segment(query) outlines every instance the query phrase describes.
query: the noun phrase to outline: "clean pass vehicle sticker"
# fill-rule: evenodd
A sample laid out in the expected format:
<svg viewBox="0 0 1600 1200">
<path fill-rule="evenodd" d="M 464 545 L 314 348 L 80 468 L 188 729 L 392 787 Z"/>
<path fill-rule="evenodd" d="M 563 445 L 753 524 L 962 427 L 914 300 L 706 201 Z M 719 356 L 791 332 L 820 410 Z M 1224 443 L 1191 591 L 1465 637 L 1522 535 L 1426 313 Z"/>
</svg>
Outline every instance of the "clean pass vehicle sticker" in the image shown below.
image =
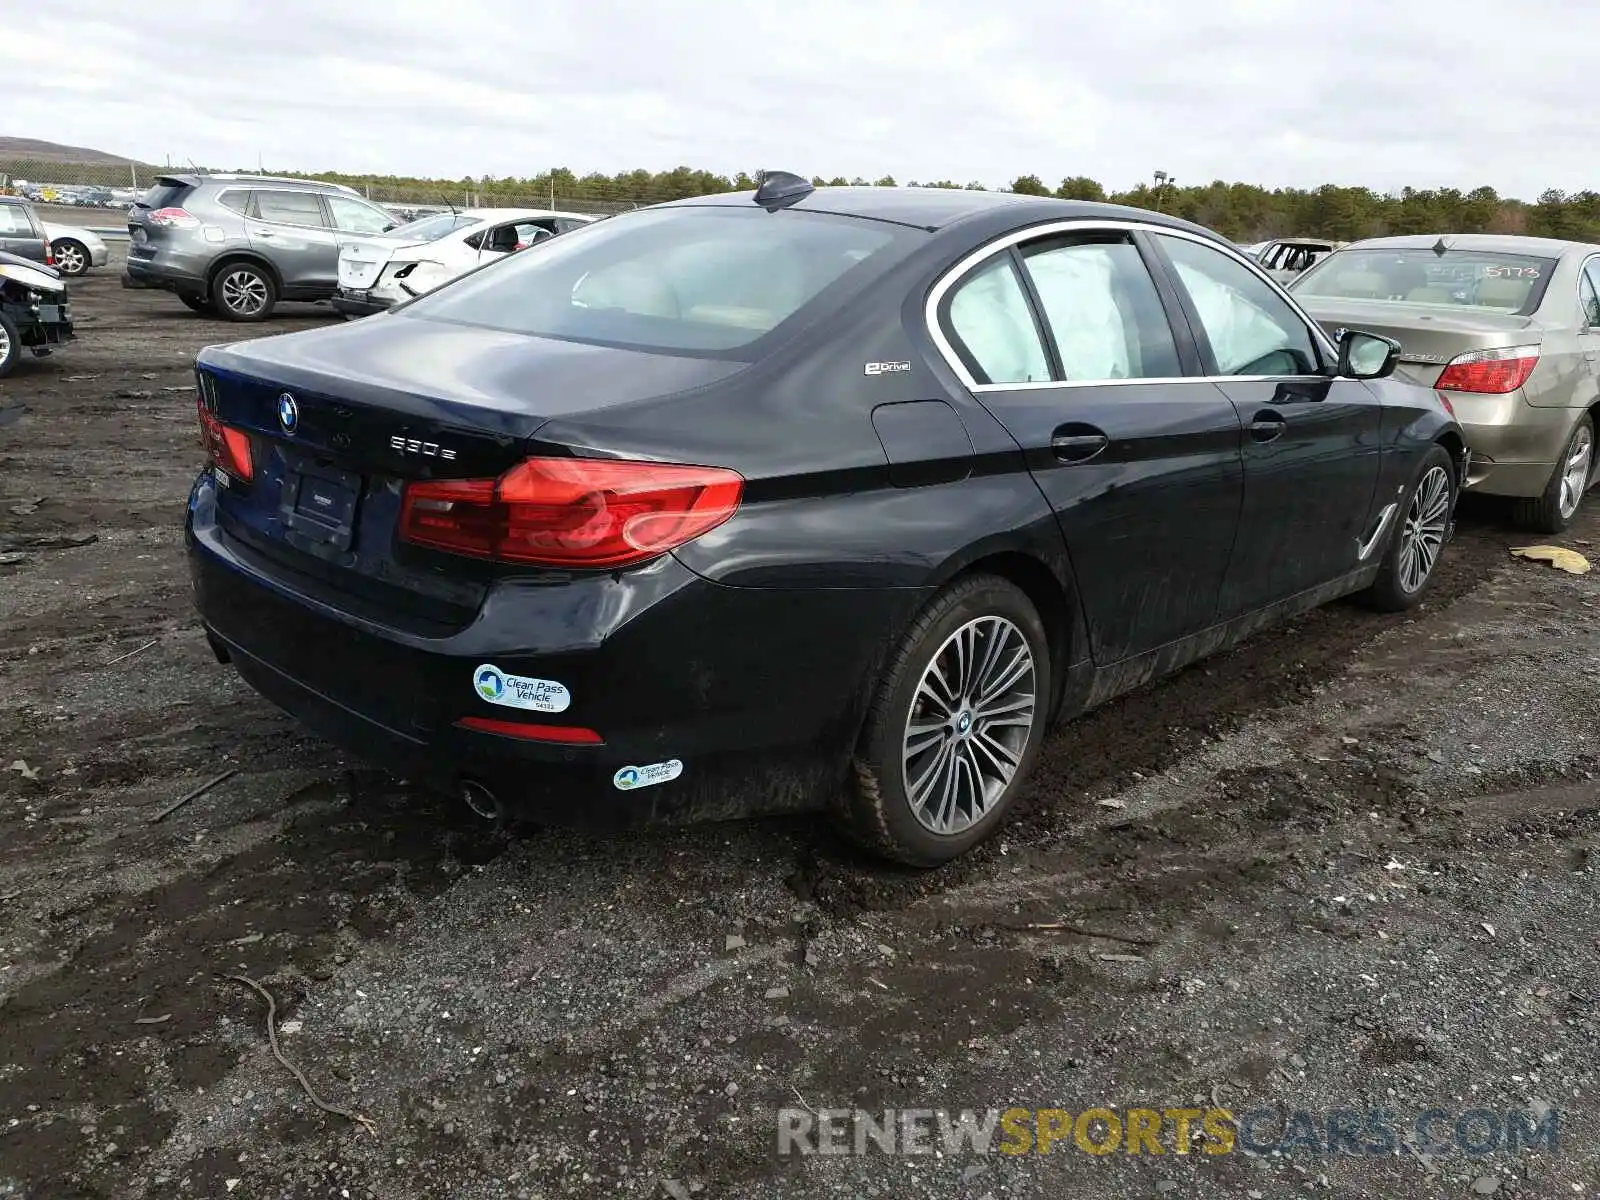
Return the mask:
<svg viewBox="0 0 1600 1200">
<path fill-rule="evenodd" d="M 492 664 L 483 664 L 476 668 L 473 676 L 475 691 L 484 700 L 497 705 L 541 712 L 562 712 L 570 706 L 571 698 L 568 687 L 556 681 L 520 676 L 503 672 Z"/>
<path fill-rule="evenodd" d="M 641 766 L 626 766 L 618 770 L 614 776 L 614 786 L 620 790 L 628 790 L 655 785 L 675 779 L 681 775 L 683 770 L 683 763 L 678 758 L 662 762 Z"/>
</svg>

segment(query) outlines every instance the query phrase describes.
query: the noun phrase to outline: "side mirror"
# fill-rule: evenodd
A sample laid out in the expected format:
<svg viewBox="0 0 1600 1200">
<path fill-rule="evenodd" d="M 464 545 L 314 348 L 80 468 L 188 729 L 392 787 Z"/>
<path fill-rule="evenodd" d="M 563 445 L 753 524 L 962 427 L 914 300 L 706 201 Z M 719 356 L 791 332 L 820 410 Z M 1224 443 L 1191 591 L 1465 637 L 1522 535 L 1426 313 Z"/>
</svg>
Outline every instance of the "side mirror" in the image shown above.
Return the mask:
<svg viewBox="0 0 1600 1200">
<path fill-rule="evenodd" d="M 1344 329 L 1339 331 L 1337 342 L 1339 354 L 1337 372 L 1339 376 L 1358 379 L 1378 379 L 1388 377 L 1396 367 L 1402 347 L 1399 342 L 1387 337 L 1357 330 Z"/>
</svg>

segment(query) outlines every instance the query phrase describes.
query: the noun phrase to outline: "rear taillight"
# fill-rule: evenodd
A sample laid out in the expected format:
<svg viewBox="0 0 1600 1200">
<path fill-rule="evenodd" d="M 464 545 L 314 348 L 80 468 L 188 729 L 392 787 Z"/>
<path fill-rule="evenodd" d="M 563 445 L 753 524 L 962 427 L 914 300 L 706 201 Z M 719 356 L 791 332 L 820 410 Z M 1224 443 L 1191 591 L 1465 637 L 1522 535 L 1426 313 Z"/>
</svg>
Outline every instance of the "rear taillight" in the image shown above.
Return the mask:
<svg viewBox="0 0 1600 1200">
<path fill-rule="evenodd" d="M 54 266 L 53 249 L 48 239 L 43 239 L 44 255 L 44 262 L 46 266 Z"/>
<path fill-rule="evenodd" d="M 417 481 L 405 485 L 399 537 L 413 544 L 447 552 L 498 561 L 563 568 L 614 568 L 639 564 L 704 534 L 727 520 L 739 506 L 744 480 L 735 472 L 720 468 L 623 460 L 531 458 L 496 479 Z"/>
<path fill-rule="evenodd" d="M 164 227 L 185 228 L 194 228 L 200 225 L 200 220 L 180 207 L 165 207 L 151 212 L 147 218 L 148 223 Z"/>
<path fill-rule="evenodd" d="M 1538 346 L 1516 347 L 1475 351 L 1463 354 L 1450 361 L 1434 385 L 1435 389 L 1490 394 L 1505 394 L 1516 390 L 1524 385 L 1538 362 L 1540 351 Z"/>
<path fill-rule="evenodd" d="M 206 451 L 209 464 L 222 470 L 244 482 L 249 482 L 253 477 L 253 458 L 249 436 L 241 430 L 223 424 L 209 406 L 208 400 L 203 391 L 197 401 L 197 407 L 202 445 Z"/>
</svg>

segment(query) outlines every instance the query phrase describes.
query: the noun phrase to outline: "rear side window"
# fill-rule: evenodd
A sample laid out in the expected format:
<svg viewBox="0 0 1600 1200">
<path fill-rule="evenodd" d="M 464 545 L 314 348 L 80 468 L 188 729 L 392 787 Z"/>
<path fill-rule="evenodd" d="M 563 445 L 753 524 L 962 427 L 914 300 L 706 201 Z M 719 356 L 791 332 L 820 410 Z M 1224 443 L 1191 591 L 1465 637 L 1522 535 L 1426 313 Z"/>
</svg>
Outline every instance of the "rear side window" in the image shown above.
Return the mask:
<svg viewBox="0 0 1600 1200">
<path fill-rule="evenodd" d="M 318 195 L 305 192 L 270 189 L 257 189 L 252 194 L 251 216 L 268 222 L 307 227 L 326 227 L 326 222 Z"/>
<path fill-rule="evenodd" d="M 337 196 L 327 196 L 327 202 L 332 214 L 335 227 L 343 231 L 365 234 L 374 234 L 383 232 L 395 223 L 390 216 L 373 206 L 358 200 Z"/>
<path fill-rule="evenodd" d="M 465 276 L 406 306 L 411 315 L 538 335 L 664 352 L 754 357 L 757 343 L 811 304 L 836 300 L 851 280 L 862 280 L 926 234 L 886 223 L 790 210 L 776 212 L 707 206 L 645 210 L 593 224 L 553 240 L 536 255 L 513 255 L 491 269 Z"/>
<path fill-rule="evenodd" d="M 217 203 L 221 206 L 235 212 L 243 214 L 248 211 L 250 200 L 250 192 L 246 190 L 235 190 L 223 191 L 217 198 Z"/>
<path fill-rule="evenodd" d="M 1049 364 L 1022 284 L 1009 254 L 1001 254 L 982 266 L 956 288 L 948 302 L 947 323 L 955 345 L 977 382 L 993 384 L 1043 382 L 1052 379 Z"/>
<path fill-rule="evenodd" d="M 1097 381 L 1134 378 L 1174 378 L 1183 374 L 1171 328 L 1157 290 L 1135 245 L 1125 241 L 1095 243 L 1047 242 L 1024 248 L 1023 255 L 1068 381 Z"/>
</svg>

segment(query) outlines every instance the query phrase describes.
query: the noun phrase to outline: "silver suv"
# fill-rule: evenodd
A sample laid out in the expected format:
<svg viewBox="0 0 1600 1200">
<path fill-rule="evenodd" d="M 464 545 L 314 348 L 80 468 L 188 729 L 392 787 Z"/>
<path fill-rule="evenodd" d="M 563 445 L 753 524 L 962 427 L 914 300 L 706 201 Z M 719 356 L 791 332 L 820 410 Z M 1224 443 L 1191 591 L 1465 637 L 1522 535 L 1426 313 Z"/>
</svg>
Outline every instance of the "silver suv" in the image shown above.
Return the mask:
<svg viewBox="0 0 1600 1200">
<path fill-rule="evenodd" d="M 329 299 L 336 291 L 340 248 L 345 242 L 388 230 L 399 224 L 393 215 L 343 185 L 293 179 L 230 174 L 161 175 L 129 212 L 130 247 L 122 285 L 170 290 L 192 310 L 237 321 L 260 321 L 269 315 L 279 300 L 316 301 Z"/>
</svg>

